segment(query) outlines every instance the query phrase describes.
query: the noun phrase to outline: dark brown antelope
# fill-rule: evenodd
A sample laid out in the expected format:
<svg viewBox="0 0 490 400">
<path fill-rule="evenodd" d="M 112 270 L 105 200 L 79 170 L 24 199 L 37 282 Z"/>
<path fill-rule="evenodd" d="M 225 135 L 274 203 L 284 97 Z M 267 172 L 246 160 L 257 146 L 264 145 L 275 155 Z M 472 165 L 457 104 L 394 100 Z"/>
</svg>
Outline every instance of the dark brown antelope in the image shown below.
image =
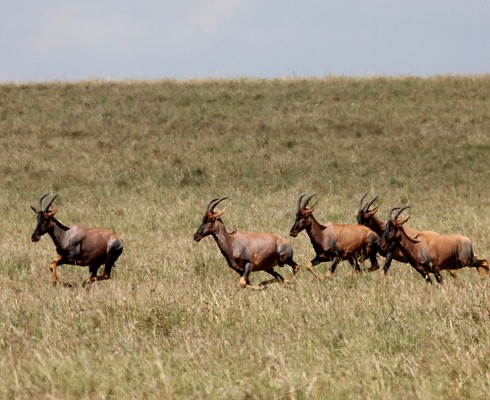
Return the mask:
<svg viewBox="0 0 490 400">
<path fill-rule="evenodd" d="M 84 282 L 83 287 L 87 284 L 100 280 L 110 279 L 111 270 L 115 262 L 123 251 L 123 246 L 121 241 L 113 231 L 107 229 L 97 228 L 87 228 L 80 225 L 73 225 L 69 227 L 63 225 L 54 217 L 58 209 L 49 210 L 51 206 L 58 195 L 54 196 L 43 209 L 42 205 L 43 199 L 49 194 L 45 194 L 39 198 L 38 205 L 38 209 L 31 207 L 37 215 L 37 224 L 31 238 L 33 242 L 38 242 L 43 234 L 48 233 L 55 245 L 58 254 L 50 264 L 50 269 L 52 273 L 52 282 L 55 286 L 59 281 L 56 271 L 57 266 L 65 264 L 84 266 L 89 266 L 90 277 Z M 106 264 L 103 275 L 97 275 L 97 271 L 102 264 Z"/>
<path fill-rule="evenodd" d="M 477 268 L 480 276 L 483 280 L 485 273 L 490 274 L 487 260 L 478 258 L 474 256 L 472 243 L 470 239 L 461 235 L 441 235 L 435 232 L 429 231 L 420 231 L 415 235 L 411 235 L 403 226 L 407 219 L 399 220 L 398 218 L 409 206 L 398 208 L 394 208 L 389 212 L 385 230 L 382 236 L 382 240 L 387 242 L 388 247 L 396 246 L 400 248 L 407 260 L 424 278 L 429 283 L 433 283 L 428 273 L 433 273 L 438 283 L 442 283 L 441 270 L 453 270 L 462 268 L 466 266 Z M 399 210 L 393 218 L 392 215 L 394 210 Z"/>
<path fill-rule="evenodd" d="M 239 283 L 242 288 L 247 287 L 256 290 L 263 289 L 267 284 L 278 281 L 283 282 L 283 277 L 273 269 L 275 265 L 281 267 L 287 264 L 293 269 L 293 276 L 299 271 L 300 267 L 293 259 L 293 250 L 287 242 L 271 234 L 261 233 L 251 233 L 237 230 L 230 233 L 226 229 L 221 217 L 225 210 L 214 211 L 215 207 L 228 197 L 212 199 L 207 207 L 201 224 L 194 235 L 194 240 L 198 242 L 204 237 L 210 235 L 214 238 L 229 266 L 241 276 Z M 264 271 L 272 275 L 273 279 L 262 282 L 257 286 L 250 285 L 249 276 L 252 271 Z"/>
<path fill-rule="evenodd" d="M 331 277 L 336 268 L 338 263 L 342 260 L 348 260 L 350 264 L 354 266 L 356 271 L 360 271 L 358 260 L 362 262 L 369 257 L 371 264 L 369 271 L 373 271 L 379 268 L 376 256 L 379 248 L 380 240 L 377 234 L 367 227 L 355 224 L 340 224 L 329 222 L 325 225 L 321 225 L 313 216 L 317 203 L 308 209 L 308 205 L 311 199 L 316 194 L 312 194 L 302 203 L 304 195 L 300 196 L 297 206 L 296 219 L 294 224 L 290 231 L 291 236 L 296 237 L 302 230 L 306 230 L 316 254 L 315 258 L 310 261 L 306 268 L 319 279 L 323 279 L 321 275 L 317 274 L 312 267 L 324 262 L 332 261 L 329 271 L 326 273 L 325 278 Z"/>
</svg>

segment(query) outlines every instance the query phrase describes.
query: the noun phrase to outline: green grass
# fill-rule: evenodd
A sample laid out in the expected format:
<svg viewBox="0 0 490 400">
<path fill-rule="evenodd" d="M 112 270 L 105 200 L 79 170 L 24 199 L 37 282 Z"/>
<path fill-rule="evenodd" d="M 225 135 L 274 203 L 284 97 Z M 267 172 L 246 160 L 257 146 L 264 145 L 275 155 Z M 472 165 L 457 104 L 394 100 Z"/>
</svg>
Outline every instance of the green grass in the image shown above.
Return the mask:
<svg viewBox="0 0 490 400">
<path fill-rule="evenodd" d="M 197 244 L 191 240 L 211 197 L 230 196 L 223 219 L 228 228 L 272 233 L 289 240 L 301 265 L 315 256 L 306 234 L 288 238 L 299 194 L 317 192 L 319 201 L 315 215 L 320 222 L 352 223 L 362 193 L 380 194 L 382 219 L 393 205 L 412 205 L 410 226 L 446 233 L 460 233 L 472 238 L 477 256 L 490 257 L 489 226 L 490 76 L 471 77 L 274 80 L 103 82 L 0 85 L 0 305 L 0 398 L 96 399 L 100 398 L 305 399 L 309 398 L 438 399 L 473 399 L 490 397 L 490 317 L 489 282 L 480 282 L 476 270 L 462 269 L 454 282 L 448 275 L 443 286 L 429 287 L 409 266 L 394 263 L 384 283 L 377 272 L 351 277 L 349 263 L 342 263 L 329 282 L 319 283 L 305 269 L 290 286 L 273 285 L 260 292 L 239 289 L 237 275 L 227 265 L 211 237 Z M 61 279 L 75 285 L 74 289 L 51 288 L 48 266 L 56 251 L 48 236 L 36 244 L 29 241 L 36 222 L 30 207 L 43 192 L 60 193 L 57 215 L 62 223 L 114 228 L 123 239 L 125 248 L 110 281 L 99 282 L 88 291 L 80 286 L 88 274 L 87 268 L 60 266 Z M 261 272 L 250 275 L 255 284 L 267 276 Z M 326 273 L 327 264 L 316 267 Z"/>
</svg>

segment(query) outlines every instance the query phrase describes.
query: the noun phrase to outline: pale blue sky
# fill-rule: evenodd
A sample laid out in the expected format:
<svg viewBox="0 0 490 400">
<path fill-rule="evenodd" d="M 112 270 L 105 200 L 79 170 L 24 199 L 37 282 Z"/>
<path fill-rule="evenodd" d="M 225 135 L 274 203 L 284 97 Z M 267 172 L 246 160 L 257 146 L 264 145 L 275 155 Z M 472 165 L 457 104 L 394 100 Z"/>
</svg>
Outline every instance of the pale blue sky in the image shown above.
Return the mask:
<svg viewBox="0 0 490 400">
<path fill-rule="evenodd" d="M 86 0 L 82 1 L 58 0 L 0 0 L 0 82 L 13 82 L 98 79 L 225 78 L 250 77 L 322 77 L 330 75 L 361 76 L 386 75 L 396 76 L 403 75 L 481 74 L 490 73 L 490 0 L 301 0 L 211 0 L 207 1 L 189 0 Z"/>
</svg>

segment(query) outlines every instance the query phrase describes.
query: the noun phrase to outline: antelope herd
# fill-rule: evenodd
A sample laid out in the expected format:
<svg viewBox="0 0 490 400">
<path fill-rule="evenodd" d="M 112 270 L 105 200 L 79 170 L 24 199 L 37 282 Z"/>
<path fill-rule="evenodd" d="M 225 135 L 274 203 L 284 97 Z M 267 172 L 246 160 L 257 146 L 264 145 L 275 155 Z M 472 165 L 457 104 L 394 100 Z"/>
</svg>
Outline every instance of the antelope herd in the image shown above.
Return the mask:
<svg viewBox="0 0 490 400">
<path fill-rule="evenodd" d="M 441 270 L 448 270 L 454 276 L 454 271 L 467 266 L 477 268 L 481 279 L 490 274 L 487 260 L 476 258 L 471 240 L 463 235 L 444 235 L 429 231 L 416 230 L 405 225 L 409 217 L 401 218 L 402 214 L 409 206 L 391 208 L 385 222 L 376 217 L 379 205 L 371 208 L 379 196 L 364 204 L 367 193 L 360 198 L 357 213 L 357 224 L 341 224 L 329 222 L 322 226 L 313 215 L 318 202 L 310 206 L 314 194 L 305 198 L 306 194 L 300 196 L 297 203 L 295 220 L 289 235 L 296 238 L 302 230 L 306 231 L 316 255 L 305 267 L 320 280 L 331 277 L 340 261 L 347 260 L 357 273 L 361 271 L 359 263 L 369 259 L 371 265 L 367 271 L 379 270 L 377 255 L 384 257 L 382 276 L 386 275 L 393 260 L 409 264 L 429 283 L 433 283 L 429 274 L 433 274 L 438 283 L 442 283 Z M 215 211 L 216 206 L 229 197 L 212 199 L 206 208 L 201 224 L 193 236 L 196 242 L 209 235 L 213 237 L 229 266 L 240 275 L 240 287 L 260 290 L 274 282 L 291 282 L 302 267 L 293 259 L 293 249 L 286 241 L 274 235 L 265 233 L 252 233 L 239 230 L 228 232 L 221 218 L 226 208 Z M 110 279 L 111 269 L 123 250 L 123 243 L 113 231 L 100 228 L 87 228 L 80 225 L 64 226 L 54 216 L 58 210 L 50 208 L 58 195 L 53 196 L 44 208 L 42 204 L 48 193 L 39 198 L 37 208 L 31 207 L 37 215 L 37 224 L 31 238 L 35 243 L 47 232 L 56 246 L 57 255 L 50 264 L 53 285 L 60 283 L 55 267 L 64 264 L 88 266 L 90 274 L 83 286 L 99 280 Z M 250 272 L 265 271 L 273 277 L 254 286 L 250 281 Z M 316 272 L 312 267 L 331 260 L 330 268 L 324 277 Z M 274 270 L 275 265 L 281 267 L 287 264 L 292 268 L 292 274 L 286 278 Z M 97 275 L 98 269 L 104 264 L 104 274 Z"/>
</svg>

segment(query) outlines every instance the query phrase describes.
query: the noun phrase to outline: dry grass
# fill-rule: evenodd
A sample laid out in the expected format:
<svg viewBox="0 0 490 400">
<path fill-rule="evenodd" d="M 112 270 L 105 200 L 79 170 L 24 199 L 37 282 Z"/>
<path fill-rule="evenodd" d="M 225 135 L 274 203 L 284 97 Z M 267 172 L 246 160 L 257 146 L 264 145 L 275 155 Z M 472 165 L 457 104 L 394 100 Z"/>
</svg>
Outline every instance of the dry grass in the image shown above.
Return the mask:
<svg viewBox="0 0 490 400">
<path fill-rule="evenodd" d="M 320 202 L 315 214 L 318 220 L 351 223 L 362 192 L 380 193 L 382 218 L 391 206 L 412 204 L 411 226 L 447 233 L 459 232 L 472 238 L 478 255 L 490 258 L 490 229 L 487 216 L 490 195 L 488 154 L 490 150 L 490 76 L 477 77 L 374 79 L 187 81 L 14 85 L 0 85 L 0 173 L 2 177 L 0 247 L 0 398 L 151 398 L 293 398 L 455 398 L 484 398 L 490 396 L 489 282 L 480 283 L 476 271 L 461 269 L 457 281 L 447 280 L 443 288 L 427 286 L 411 268 L 395 262 L 385 283 L 374 273 L 351 277 L 347 262 L 340 265 L 331 281 L 321 284 L 303 270 L 290 286 L 273 285 L 261 293 L 239 289 L 237 274 L 230 270 L 210 237 L 197 244 L 191 240 L 210 198 L 232 196 L 224 220 L 229 229 L 271 232 L 286 238 L 292 224 L 298 194 L 318 191 Z M 29 205 L 35 205 L 40 193 L 60 193 L 58 217 L 62 222 L 111 227 L 122 235 L 126 247 L 115 269 L 113 279 L 86 290 L 80 286 L 89 271 L 68 265 L 60 268 L 63 280 L 78 284 L 74 289 L 51 288 L 48 265 L 56 250 L 47 236 L 35 245 L 29 240 L 36 221 Z M 289 239 L 301 264 L 314 256 L 305 233 Z M 253 283 L 267 276 L 258 272 L 251 276 Z"/>
</svg>

